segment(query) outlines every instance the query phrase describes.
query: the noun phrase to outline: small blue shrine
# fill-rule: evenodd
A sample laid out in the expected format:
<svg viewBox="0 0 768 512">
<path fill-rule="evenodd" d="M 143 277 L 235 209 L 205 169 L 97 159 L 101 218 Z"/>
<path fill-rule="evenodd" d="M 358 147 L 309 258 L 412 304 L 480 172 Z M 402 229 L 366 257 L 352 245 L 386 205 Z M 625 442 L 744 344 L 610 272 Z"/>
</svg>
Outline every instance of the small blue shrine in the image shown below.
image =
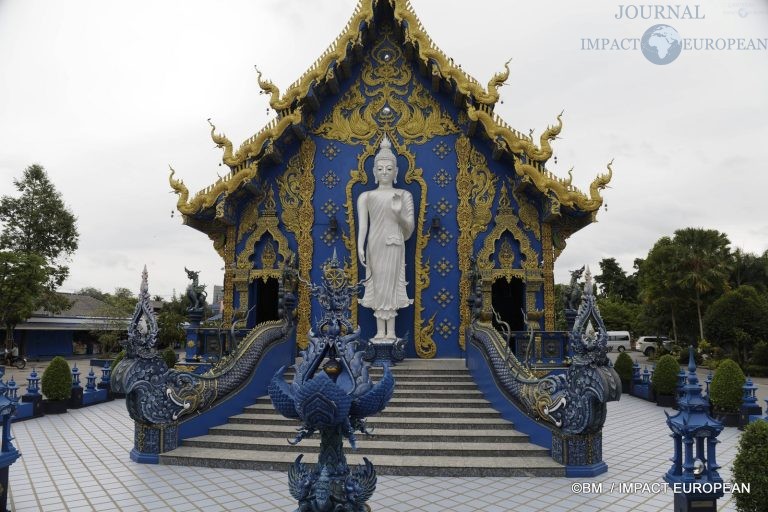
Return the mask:
<svg viewBox="0 0 768 512">
<path fill-rule="evenodd" d="M 682 395 L 678 401 L 679 412 L 671 418 L 667 412 L 667 424 L 672 431 L 674 446 L 673 464 L 664 476 L 664 480 L 671 485 L 674 492 L 674 512 L 687 512 L 693 510 L 704 512 L 714 512 L 717 508 L 717 499 L 724 495 L 722 478 L 717 471 L 720 467 L 716 460 L 717 437 L 724 428 L 723 424 L 709 415 L 709 401 L 702 396 L 695 370 L 694 350 L 692 345 L 689 349 L 689 360 L 687 382 L 683 388 Z"/>
</svg>

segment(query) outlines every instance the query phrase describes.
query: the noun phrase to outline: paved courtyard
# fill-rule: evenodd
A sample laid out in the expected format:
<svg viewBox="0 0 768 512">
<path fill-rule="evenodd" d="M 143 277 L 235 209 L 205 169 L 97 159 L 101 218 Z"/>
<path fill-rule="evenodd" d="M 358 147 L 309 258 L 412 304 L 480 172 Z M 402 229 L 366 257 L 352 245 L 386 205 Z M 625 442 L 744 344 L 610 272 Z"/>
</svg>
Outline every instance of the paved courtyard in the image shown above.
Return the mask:
<svg viewBox="0 0 768 512">
<path fill-rule="evenodd" d="M 123 399 L 54 416 L 48 416 L 14 424 L 15 443 L 24 455 L 10 468 L 10 506 L 13 511 L 202 511 L 294 511 L 295 505 L 288 492 L 286 474 L 277 472 L 247 471 L 135 464 L 128 457 L 132 446 L 133 427 L 125 408 Z M 625 394 L 619 402 L 608 403 L 609 412 L 604 431 L 604 458 L 610 467 L 608 473 L 588 481 L 604 485 L 601 493 L 576 494 L 572 487 L 582 481 L 565 478 L 425 478 L 381 476 L 370 504 L 374 512 L 432 512 L 581 511 L 671 511 L 673 495 L 669 493 L 624 494 L 611 491 L 611 484 L 643 482 L 662 482 L 661 476 L 668 468 L 673 446 L 665 422 L 664 409 Z M 724 479 L 729 480 L 739 434 L 737 428 L 726 428 L 719 438 L 718 455 Z M 735 505 L 730 494 L 719 500 L 719 511 L 735 511 Z"/>
</svg>

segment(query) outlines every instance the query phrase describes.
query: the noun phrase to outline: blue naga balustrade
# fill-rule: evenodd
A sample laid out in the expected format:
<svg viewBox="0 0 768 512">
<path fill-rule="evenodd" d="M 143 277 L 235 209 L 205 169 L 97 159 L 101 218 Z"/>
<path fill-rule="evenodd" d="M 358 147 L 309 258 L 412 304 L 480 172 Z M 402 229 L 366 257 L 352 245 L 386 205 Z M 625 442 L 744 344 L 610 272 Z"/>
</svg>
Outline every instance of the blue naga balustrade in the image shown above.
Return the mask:
<svg viewBox="0 0 768 512">
<path fill-rule="evenodd" d="M 157 324 L 150 305 L 146 269 L 143 273 L 139 299 L 128 332 L 128 338 L 125 343 L 126 355 L 115 368 L 110 378 L 110 384 L 114 392 L 126 394 L 126 406 L 135 426 L 134 447 L 131 452 L 131 459 L 143 463 L 158 463 L 160 454 L 176 448 L 182 439 L 206 433 L 210 427 L 221 423 L 222 419 L 239 412 L 256 396 L 266 393 L 269 378 L 275 369 L 293 360 L 294 344 L 293 340 L 295 299 L 295 269 L 285 267 L 279 296 L 281 320 L 265 322 L 256 326 L 231 355 L 220 360 L 204 376 L 174 368 L 169 369 L 156 350 Z"/>
<path fill-rule="evenodd" d="M 504 347 L 508 342 L 493 326 L 481 293 L 482 277 L 475 273 L 473 307 L 475 318 L 467 333 L 468 340 L 467 365 L 479 387 L 495 408 L 519 430 L 529 435 L 533 442 L 550 449 L 554 460 L 566 465 L 566 475 L 573 477 L 598 475 L 608 470 L 602 458 L 602 427 L 606 417 L 606 402 L 619 400 L 621 395 L 620 379 L 607 358 L 607 335 L 592 290 L 591 276 L 587 270 L 586 281 L 570 338 L 571 361 L 565 372 L 538 377 L 529 366 L 523 364 Z"/>
</svg>

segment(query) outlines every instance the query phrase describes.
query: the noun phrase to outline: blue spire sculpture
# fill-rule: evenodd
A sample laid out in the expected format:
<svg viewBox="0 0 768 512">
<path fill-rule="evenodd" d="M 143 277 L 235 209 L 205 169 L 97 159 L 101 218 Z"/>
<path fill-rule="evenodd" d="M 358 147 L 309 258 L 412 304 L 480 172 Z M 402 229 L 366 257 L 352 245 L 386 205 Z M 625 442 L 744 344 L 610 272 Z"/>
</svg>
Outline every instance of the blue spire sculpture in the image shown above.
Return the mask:
<svg viewBox="0 0 768 512">
<path fill-rule="evenodd" d="M 724 428 L 723 424 L 709 415 L 709 401 L 702 396 L 702 390 L 697 377 L 693 349 L 692 345 L 689 349 L 689 358 L 687 382 L 683 387 L 679 404 L 679 412 L 672 417 L 665 411 L 667 418 L 666 422 L 671 431 L 674 444 L 673 464 L 664 476 L 664 480 L 672 486 L 674 493 L 674 511 L 692 511 L 692 504 L 696 501 L 697 510 L 716 510 L 716 500 L 724 494 L 722 487 L 723 480 L 717 471 L 720 467 L 716 460 L 717 437 Z"/>
<path fill-rule="evenodd" d="M 309 332 L 309 345 L 296 369 L 294 380 L 290 385 L 283 379 L 284 367 L 275 374 L 268 389 L 274 408 L 286 417 L 301 419 L 303 426 L 291 444 L 295 444 L 319 431 L 321 438 L 320 452 L 317 464 L 311 467 L 301 462 L 303 455 L 299 455 L 288 472 L 290 493 L 298 502 L 300 512 L 363 512 L 370 509 L 365 502 L 370 498 L 376 488 L 376 474 L 370 461 L 364 457 L 364 465 L 351 472 L 343 452 L 343 437 L 347 438 L 354 449 L 356 445 L 355 431 L 370 434 L 364 419 L 383 410 L 392 396 L 395 383 L 388 366 L 384 365 L 384 377 L 375 386 L 368 375 L 368 364 L 363 361 L 364 346 L 360 339 L 360 328 L 352 325 L 349 319 L 349 307 L 357 286 L 351 285 L 334 252 L 334 256 L 323 265 L 321 286 L 310 284 L 310 290 L 324 310 L 322 317 Z"/>
</svg>

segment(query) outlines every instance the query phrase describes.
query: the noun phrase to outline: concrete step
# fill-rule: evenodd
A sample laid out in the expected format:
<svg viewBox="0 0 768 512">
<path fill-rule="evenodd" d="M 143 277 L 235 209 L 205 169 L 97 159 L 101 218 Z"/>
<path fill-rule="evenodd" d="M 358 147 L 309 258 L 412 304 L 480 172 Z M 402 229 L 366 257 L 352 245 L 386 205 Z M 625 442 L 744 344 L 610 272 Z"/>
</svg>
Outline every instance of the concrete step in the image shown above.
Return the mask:
<svg viewBox="0 0 768 512">
<path fill-rule="evenodd" d="M 482 418 L 480 422 L 476 417 L 455 417 L 451 415 L 444 418 L 417 416 L 410 417 L 386 416 L 376 416 L 368 419 L 368 425 L 382 426 L 388 428 L 398 428 L 467 429 L 482 428 L 487 429 L 512 428 L 512 424 L 502 418 L 496 412 L 496 417 Z M 233 416 L 229 418 L 230 423 L 240 424 L 291 425 L 300 426 L 299 420 L 285 418 L 275 412 L 265 413 L 246 413 Z"/>
<path fill-rule="evenodd" d="M 373 428 L 373 436 L 369 438 L 380 441 L 407 442 L 411 441 L 432 442 L 438 439 L 445 442 L 452 442 L 469 443 L 474 442 L 495 443 L 528 442 L 528 436 L 512 428 L 511 424 L 507 424 L 508 428 L 486 429 L 473 428 L 469 429 L 449 428 L 399 428 L 384 424 L 368 425 Z M 287 425 L 270 425 L 229 423 L 211 428 L 209 434 L 219 436 L 240 436 L 267 437 L 283 439 L 293 439 L 297 433 L 298 423 Z"/>
<path fill-rule="evenodd" d="M 478 390 L 462 360 L 406 360 L 392 369 L 396 382 L 395 392 L 387 407 L 375 417 L 368 418 L 367 425 L 374 435 L 357 434 L 357 451 L 344 445 L 349 464 L 360 464 L 363 456 L 370 457 L 380 475 L 426 476 L 565 476 L 564 467 L 554 462 L 546 449 L 531 443 L 528 436 L 515 430 L 512 423 L 503 419 Z M 319 433 L 292 447 L 286 440 L 293 440 L 301 426 L 298 420 L 284 418 L 275 411 L 268 396 L 261 396 L 239 414 L 230 417 L 227 423 L 211 428 L 207 435 L 185 440 L 180 447 L 160 456 L 160 463 L 208 467 L 286 471 L 300 453 L 305 453 L 304 462 L 315 463 L 319 449 Z M 370 374 L 376 383 L 383 374 L 382 368 L 371 368 Z M 285 380 L 292 381 L 293 369 L 285 371 Z"/>
<path fill-rule="evenodd" d="M 554 462 L 549 456 L 479 457 L 448 456 L 444 457 L 431 457 L 388 455 L 378 455 L 373 462 L 378 475 L 476 477 L 549 476 L 565 477 L 565 467 Z M 286 471 L 296 458 L 297 454 L 290 452 L 221 449 L 181 446 L 175 450 L 160 455 L 161 463 L 202 467 L 280 471 Z M 349 465 L 363 464 L 362 454 L 350 453 L 346 455 Z M 306 453 L 302 462 L 317 463 L 317 453 Z"/>
<path fill-rule="evenodd" d="M 482 398 L 455 398 L 450 395 L 442 395 L 442 398 L 421 398 L 403 397 L 395 395 L 390 401 L 387 407 L 396 407 L 400 406 L 415 407 L 432 407 L 455 408 L 487 408 L 491 406 L 488 401 Z M 267 409 L 271 410 L 273 407 L 270 398 L 263 397 L 258 399 L 254 405 L 245 408 L 245 412 Z"/>
<path fill-rule="evenodd" d="M 394 442 L 387 440 L 381 440 L 376 436 L 357 435 L 357 448 L 354 452 L 345 440 L 345 450 L 349 453 L 353 453 L 365 456 L 378 455 L 422 456 L 454 456 L 458 454 L 475 457 L 481 456 L 548 456 L 548 450 L 527 442 L 465 442 L 443 441 L 404 441 Z M 212 434 L 185 440 L 183 446 L 237 450 L 285 451 L 298 453 L 318 453 L 320 449 L 319 435 L 303 440 L 297 445 L 291 445 L 284 439 L 265 437 L 220 435 Z"/>
</svg>

